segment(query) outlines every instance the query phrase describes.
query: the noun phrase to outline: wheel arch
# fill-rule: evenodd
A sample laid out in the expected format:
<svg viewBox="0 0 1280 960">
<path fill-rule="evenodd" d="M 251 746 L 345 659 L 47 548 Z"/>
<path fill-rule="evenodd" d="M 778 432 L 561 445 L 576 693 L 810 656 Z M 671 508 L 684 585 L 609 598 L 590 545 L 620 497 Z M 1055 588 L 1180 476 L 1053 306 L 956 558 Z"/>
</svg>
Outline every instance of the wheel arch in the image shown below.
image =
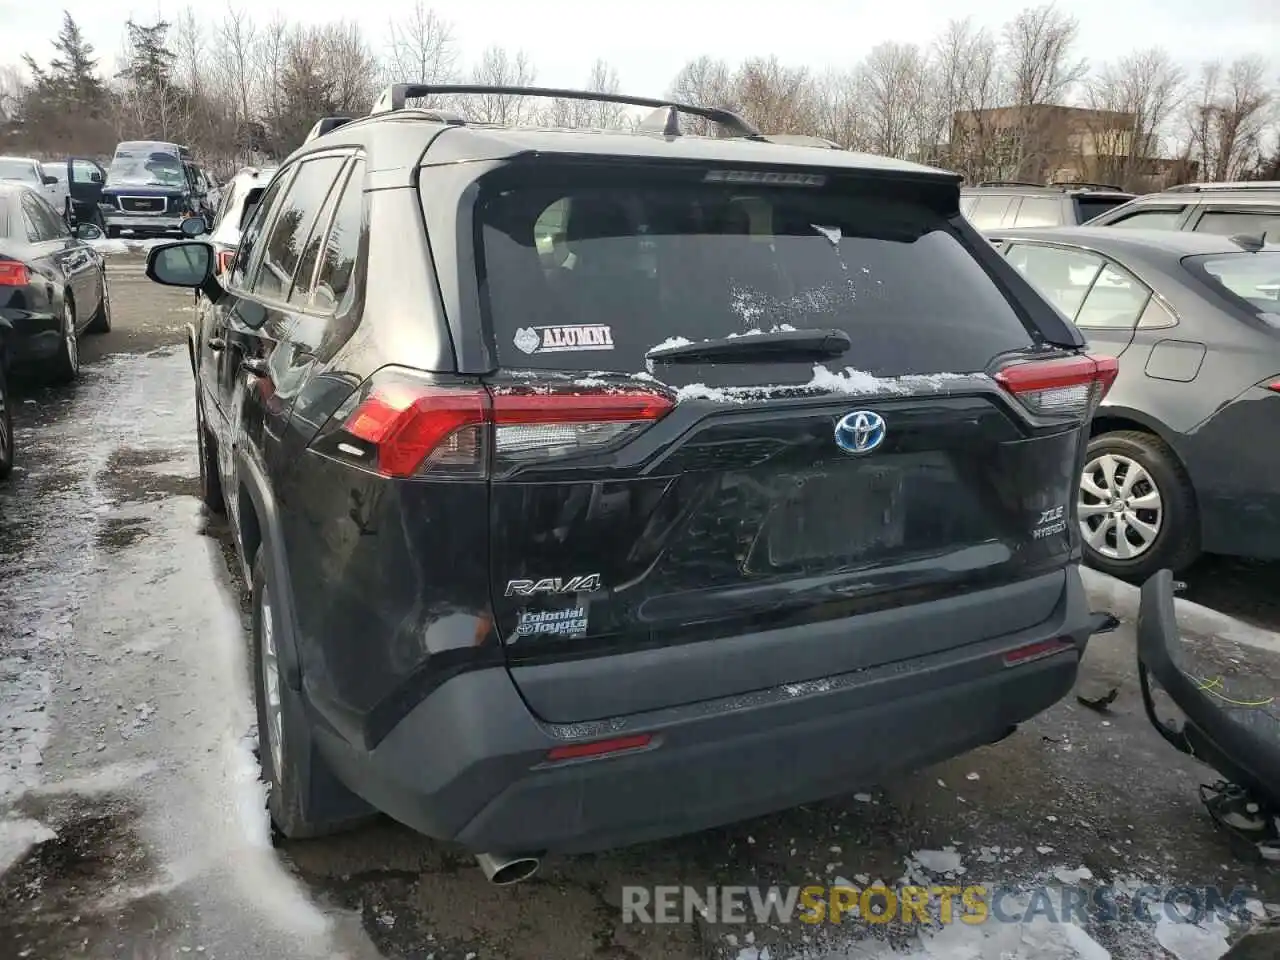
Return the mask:
<svg viewBox="0 0 1280 960">
<path fill-rule="evenodd" d="M 264 550 L 267 567 L 272 577 L 273 597 L 283 635 L 278 649 L 285 680 L 293 690 L 301 690 L 301 669 L 297 640 L 297 622 L 278 506 L 262 467 L 241 449 L 235 455 L 236 498 L 235 525 L 247 576 L 251 576 L 253 563 L 258 552 Z"/>
</svg>

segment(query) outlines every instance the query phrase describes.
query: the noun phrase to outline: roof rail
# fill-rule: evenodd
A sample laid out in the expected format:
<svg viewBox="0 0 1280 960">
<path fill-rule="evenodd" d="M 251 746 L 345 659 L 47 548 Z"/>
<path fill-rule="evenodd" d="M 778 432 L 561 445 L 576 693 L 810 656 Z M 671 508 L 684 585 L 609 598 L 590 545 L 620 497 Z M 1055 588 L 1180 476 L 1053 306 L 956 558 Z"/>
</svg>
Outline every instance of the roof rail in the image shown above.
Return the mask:
<svg viewBox="0 0 1280 960">
<path fill-rule="evenodd" d="M 1126 192 L 1121 186 L 1113 184 L 1088 182 L 1084 181 L 1064 181 L 1054 180 L 1049 182 L 1049 186 L 1067 188 L 1077 188 L 1101 190 L 1106 190 L 1118 192 Z"/>
<path fill-rule="evenodd" d="M 1177 185 L 1166 188 L 1163 192 L 1170 193 L 1180 193 L 1205 192 L 1219 190 L 1236 190 L 1240 191 L 1261 190 L 1280 190 L 1280 181 L 1238 181 L 1234 182 L 1197 182 Z"/>
<path fill-rule="evenodd" d="M 650 132 L 660 132 L 668 136 L 680 136 L 678 115 L 682 113 L 703 118 L 719 125 L 734 136 L 761 140 L 761 133 L 740 115 L 726 109 L 698 106 L 667 100 L 591 91 L 533 87 L 462 84 L 415 84 L 401 83 L 386 87 L 372 106 L 371 115 L 403 110 L 407 100 L 438 94 L 451 95 L 457 94 L 500 95 L 595 101 L 654 108 L 654 113 L 639 124 L 638 130 Z"/>
<path fill-rule="evenodd" d="M 977 183 L 975 187 L 1026 187 L 1045 188 L 1046 184 L 1025 181 L 1009 180 L 989 180 Z"/>
<path fill-rule="evenodd" d="M 766 134 L 759 138 L 770 143 L 784 145 L 809 146 L 830 149 L 844 149 L 839 143 L 822 137 L 797 134 Z"/>
</svg>

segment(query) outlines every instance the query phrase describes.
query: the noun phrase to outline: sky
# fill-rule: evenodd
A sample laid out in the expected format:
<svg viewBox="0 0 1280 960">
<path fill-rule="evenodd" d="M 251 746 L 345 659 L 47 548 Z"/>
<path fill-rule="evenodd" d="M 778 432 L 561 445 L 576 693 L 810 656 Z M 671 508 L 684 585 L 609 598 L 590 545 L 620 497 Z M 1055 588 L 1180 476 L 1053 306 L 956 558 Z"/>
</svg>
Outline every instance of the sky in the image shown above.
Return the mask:
<svg viewBox="0 0 1280 960">
<path fill-rule="evenodd" d="M 774 54 L 790 66 L 849 68 L 876 44 L 887 40 L 927 44 L 951 19 L 971 16 L 976 23 L 997 28 L 1035 0 L 970 0 L 966 5 L 934 0 L 643 0 L 621 17 L 622 3 L 579 0 L 438 0 L 430 6 L 453 26 L 462 58 L 471 63 L 488 44 L 527 51 L 537 69 L 536 83 L 547 86 L 582 86 L 597 56 L 617 67 L 623 92 L 661 97 L 682 65 L 703 53 L 735 62 L 749 56 Z M 1260 54 L 1269 60 L 1273 80 L 1280 83 L 1280 0 L 1064 0 L 1060 4 L 1080 21 L 1078 55 L 1095 64 L 1121 57 L 1138 48 L 1161 46 L 1192 70 L 1202 60 Z M 73 0 L 52 3 L 0 0 L 0 64 L 18 62 L 25 52 L 46 63 L 65 8 L 73 15 L 105 62 L 120 51 L 126 21 L 131 15 L 143 23 L 174 16 L 185 5 L 180 2 Z M 232 0 L 237 7 L 251 7 L 255 20 L 267 21 L 275 10 L 303 23 L 356 18 L 372 43 L 384 44 L 389 20 L 408 9 L 412 0 L 308 0 L 273 4 Z M 227 7 L 214 2 L 195 4 L 199 19 L 218 21 Z"/>
</svg>

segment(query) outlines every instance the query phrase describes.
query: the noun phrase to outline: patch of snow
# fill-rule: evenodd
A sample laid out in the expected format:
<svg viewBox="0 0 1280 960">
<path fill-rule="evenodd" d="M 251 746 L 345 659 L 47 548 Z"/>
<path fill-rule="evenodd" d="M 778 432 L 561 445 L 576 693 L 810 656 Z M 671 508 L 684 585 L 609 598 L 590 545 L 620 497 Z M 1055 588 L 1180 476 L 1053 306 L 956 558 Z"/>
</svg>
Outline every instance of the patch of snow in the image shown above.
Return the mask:
<svg viewBox="0 0 1280 960">
<path fill-rule="evenodd" d="M 167 243 L 171 243 L 183 239 L 178 237 L 162 238 L 133 238 L 129 237 L 105 238 L 85 241 L 104 255 L 126 255 L 138 253 L 146 253 L 156 246 Z"/>
<path fill-rule="evenodd" d="M 1077 884 L 1085 880 L 1089 880 L 1093 878 L 1092 872 L 1086 866 L 1081 866 L 1073 870 L 1063 867 L 1058 867 L 1053 870 L 1053 876 L 1060 882 L 1067 885 Z"/>
<path fill-rule="evenodd" d="M 1222 921 L 1212 917 L 1199 925 L 1174 920 L 1165 913 L 1161 913 L 1153 931 L 1156 942 L 1178 960 L 1219 960 L 1229 949 L 1227 938 L 1228 928 Z"/>
<path fill-rule="evenodd" d="M 925 869 L 933 873 L 948 875 L 957 874 L 965 872 L 960 855 L 953 847 L 948 846 L 940 850 L 919 850 L 912 854 L 912 859 Z"/>
<path fill-rule="evenodd" d="M 695 342 L 683 337 L 678 336 L 669 338 L 650 348 L 650 352 L 659 352 L 670 349 L 691 345 Z"/>
<path fill-rule="evenodd" d="M 0 874 L 4 873 L 33 846 L 56 838 L 56 832 L 43 824 L 31 819 L 15 817 L 0 819 Z"/>
<path fill-rule="evenodd" d="M 873 799 L 871 795 L 864 793 L 855 793 L 853 796 L 856 801 L 864 803 L 871 803 Z"/>
<path fill-rule="evenodd" d="M 708 400 L 719 403 L 740 403 L 782 395 L 820 392 L 862 396 L 889 394 L 898 395 L 943 391 L 953 386 L 986 380 L 985 374 L 943 373 L 884 378 L 849 367 L 842 372 L 834 372 L 821 365 L 815 365 L 810 382 L 802 385 L 765 385 L 750 387 L 732 387 L 714 388 L 702 383 L 688 385 L 677 390 L 677 402 L 693 400 Z"/>
<path fill-rule="evenodd" d="M 834 247 L 838 248 L 842 236 L 842 232 L 840 228 L 815 224 L 810 224 L 811 228 L 826 238 Z"/>
</svg>

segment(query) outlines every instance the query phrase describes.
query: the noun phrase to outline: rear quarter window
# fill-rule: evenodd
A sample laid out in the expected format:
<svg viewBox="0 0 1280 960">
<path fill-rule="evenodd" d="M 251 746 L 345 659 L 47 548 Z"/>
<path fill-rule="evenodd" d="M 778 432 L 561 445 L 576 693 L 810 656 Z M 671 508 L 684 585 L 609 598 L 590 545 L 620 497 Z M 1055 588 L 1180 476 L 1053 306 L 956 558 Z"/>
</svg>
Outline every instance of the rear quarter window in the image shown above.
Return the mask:
<svg viewBox="0 0 1280 960">
<path fill-rule="evenodd" d="M 719 184 L 601 184 L 599 176 L 578 188 L 563 174 L 546 182 L 484 192 L 476 208 L 482 299 L 502 363 L 506 367 L 641 372 L 649 349 L 672 340 L 709 340 L 789 327 L 844 330 L 855 342 L 847 360 L 861 370 L 884 375 L 984 370 L 994 355 L 1032 343 L 1026 326 L 944 216 L 907 200 L 797 188 L 740 188 Z"/>
</svg>

